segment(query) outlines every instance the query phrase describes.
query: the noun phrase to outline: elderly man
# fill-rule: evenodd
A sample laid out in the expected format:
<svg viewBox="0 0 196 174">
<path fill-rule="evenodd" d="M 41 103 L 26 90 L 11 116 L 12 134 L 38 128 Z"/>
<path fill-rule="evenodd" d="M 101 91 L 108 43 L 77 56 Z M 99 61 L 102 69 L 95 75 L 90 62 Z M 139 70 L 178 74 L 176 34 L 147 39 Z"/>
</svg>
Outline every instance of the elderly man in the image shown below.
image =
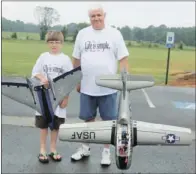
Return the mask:
<svg viewBox="0 0 196 174">
<path fill-rule="evenodd" d="M 105 25 L 105 12 L 101 6 L 95 6 L 89 10 L 89 15 L 91 26 L 85 28 L 80 30 L 76 38 L 75 45 L 72 56 L 73 56 L 73 61 L 74 67 L 81 66 L 83 77 L 80 84 L 78 85 L 77 89 L 80 94 L 80 113 L 79 118 L 87 122 L 95 121 L 96 113 L 98 107 L 99 109 L 100 117 L 104 120 L 113 120 L 117 119 L 117 108 L 116 103 L 117 95 L 117 91 L 115 90 L 103 87 L 97 86 L 95 82 L 95 77 L 99 75 L 108 74 L 116 74 L 118 67 L 118 60 L 120 65 L 120 70 L 125 67 L 128 72 L 128 58 L 129 54 L 122 36 L 120 32 L 116 29 Z M 83 144 L 76 153 L 74 153 L 71 157 L 72 160 L 79 160 L 86 156 L 90 156 L 90 148 L 88 144 Z M 109 145 L 105 145 L 103 150 L 102 155 L 101 165 L 111 165 L 110 154 L 110 150 Z"/>
</svg>

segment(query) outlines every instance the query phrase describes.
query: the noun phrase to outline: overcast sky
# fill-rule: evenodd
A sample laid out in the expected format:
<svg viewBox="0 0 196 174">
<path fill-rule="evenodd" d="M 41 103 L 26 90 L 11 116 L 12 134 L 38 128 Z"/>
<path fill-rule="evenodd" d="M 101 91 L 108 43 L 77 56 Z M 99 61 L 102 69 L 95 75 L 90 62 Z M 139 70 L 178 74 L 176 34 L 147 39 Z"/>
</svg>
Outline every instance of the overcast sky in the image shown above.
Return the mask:
<svg viewBox="0 0 196 174">
<path fill-rule="evenodd" d="M 95 3 L 103 5 L 104 8 L 107 14 L 106 19 L 107 24 L 121 27 L 127 25 L 131 27 L 137 26 L 138 27 L 146 27 L 150 25 L 158 26 L 164 24 L 170 27 L 181 27 L 195 26 L 195 2 L 158 2 L 134 2 L 129 1 L 119 2 L 102 2 L 104 1 L 96 2 L 76 2 L 62 1 L 55 2 L 47 1 L 40 2 L 36 1 L 32 2 L 23 1 L 19 2 L 8 2 L 2 1 L 2 16 L 7 18 L 11 20 L 21 20 L 27 22 L 37 23 L 34 14 L 34 10 L 36 6 L 47 6 L 55 8 L 59 12 L 60 16 L 60 22 L 54 24 L 68 24 L 72 22 L 78 23 L 81 22 L 89 22 L 88 15 L 88 9 L 90 4 Z"/>
</svg>

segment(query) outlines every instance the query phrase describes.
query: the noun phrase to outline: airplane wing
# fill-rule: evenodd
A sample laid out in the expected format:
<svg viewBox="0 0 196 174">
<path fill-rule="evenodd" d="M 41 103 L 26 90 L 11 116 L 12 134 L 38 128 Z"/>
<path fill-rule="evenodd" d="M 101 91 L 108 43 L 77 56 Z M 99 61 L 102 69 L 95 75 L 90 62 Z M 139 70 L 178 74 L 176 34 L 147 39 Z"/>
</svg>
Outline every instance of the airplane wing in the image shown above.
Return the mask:
<svg viewBox="0 0 196 174">
<path fill-rule="evenodd" d="M 56 108 L 59 103 L 60 102 L 62 101 L 64 97 L 70 94 L 76 86 L 78 84 L 79 84 L 82 78 L 81 66 L 80 68 L 80 66 L 76 68 L 57 77 L 52 80 L 51 86 L 49 94 L 50 94 L 50 99 L 53 99 L 53 108 Z"/>
<path fill-rule="evenodd" d="M 6 77 L 2 77 L 2 81 L 1 84 L 2 88 L 1 90 L 3 95 L 22 104 L 26 105 L 33 109 L 39 110 L 40 109 L 36 109 L 36 102 L 34 99 L 34 94 L 31 88 L 28 83 L 28 80 L 23 77 L 14 77 L 8 76 Z M 14 107 L 13 105 L 12 107 Z"/>
<path fill-rule="evenodd" d="M 61 141 L 74 142 L 94 143 L 97 144 L 114 144 L 115 142 L 114 137 L 115 139 L 116 121 L 114 120 L 112 121 L 98 121 L 94 122 L 82 123 L 64 124 L 60 125 L 59 134 L 59 138 Z"/>
<path fill-rule="evenodd" d="M 13 77 L 4 77 L 1 84 L 2 86 L 2 95 L 3 95 L 18 102 L 28 106 L 36 110 L 40 113 L 41 113 L 41 108 L 39 98 L 39 93 L 36 92 L 36 87 L 43 85 L 36 79 L 34 78 Z M 46 98 L 51 101 L 53 110 L 55 110 L 57 106 L 62 100 L 65 96 L 69 95 L 76 85 L 81 81 L 82 75 L 81 71 L 81 67 L 78 67 L 57 77 L 53 79 L 54 80 L 49 79 L 50 87 L 46 92 Z"/>
</svg>

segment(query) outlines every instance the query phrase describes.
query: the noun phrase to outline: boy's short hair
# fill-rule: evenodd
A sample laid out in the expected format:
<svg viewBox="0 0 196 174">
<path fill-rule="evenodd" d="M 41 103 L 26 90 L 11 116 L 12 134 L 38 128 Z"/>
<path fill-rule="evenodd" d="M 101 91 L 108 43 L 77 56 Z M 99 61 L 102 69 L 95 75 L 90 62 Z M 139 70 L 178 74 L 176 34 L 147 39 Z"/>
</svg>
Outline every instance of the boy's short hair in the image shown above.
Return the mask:
<svg viewBox="0 0 196 174">
<path fill-rule="evenodd" d="M 63 44 L 64 40 L 64 36 L 63 36 L 62 32 L 58 31 L 49 31 L 48 33 L 47 31 L 46 38 L 46 42 L 53 41 L 61 41 Z"/>
</svg>

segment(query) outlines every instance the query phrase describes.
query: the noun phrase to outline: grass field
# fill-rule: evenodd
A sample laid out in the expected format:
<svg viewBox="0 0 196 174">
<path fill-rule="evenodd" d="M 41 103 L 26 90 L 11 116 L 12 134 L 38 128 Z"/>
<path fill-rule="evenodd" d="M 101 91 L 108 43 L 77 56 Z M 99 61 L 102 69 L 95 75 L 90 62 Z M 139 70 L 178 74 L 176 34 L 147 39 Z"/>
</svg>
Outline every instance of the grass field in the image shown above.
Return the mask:
<svg viewBox="0 0 196 174">
<path fill-rule="evenodd" d="M 44 42 L 40 41 L 32 40 L 2 40 L 2 71 L 3 75 L 16 75 L 23 76 L 30 75 L 33 66 L 36 60 L 41 53 L 48 50 L 47 46 Z M 129 47 L 130 55 L 129 60 L 130 68 L 130 72 L 134 74 L 148 74 L 153 75 L 155 79 L 157 84 L 163 83 L 164 81 L 166 68 L 167 54 L 167 49 L 146 48 L 136 47 Z M 195 51 L 171 50 L 170 73 L 180 71 L 195 71 Z M 65 43 L 63 50 L 63 52 L 71 57 L 72 52 L 73 48 L 73 43 Z"/>
</svg>

